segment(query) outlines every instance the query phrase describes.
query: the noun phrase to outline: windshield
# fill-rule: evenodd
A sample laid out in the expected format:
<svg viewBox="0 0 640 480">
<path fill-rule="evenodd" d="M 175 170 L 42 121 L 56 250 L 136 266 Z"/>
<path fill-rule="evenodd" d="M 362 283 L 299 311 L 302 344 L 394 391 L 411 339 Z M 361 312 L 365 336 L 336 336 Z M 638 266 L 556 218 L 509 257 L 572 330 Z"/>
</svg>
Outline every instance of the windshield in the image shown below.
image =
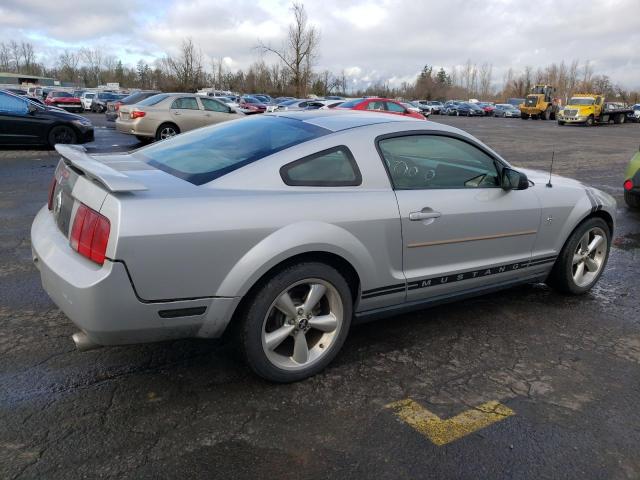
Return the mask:
<svg viewBox="0 0 640 480">
<path fill-rule="evenodd" d="M 166 172 L 196 185 L 201 185 L 224 175 L 234 170 L 272 154 L 290 147 L 330 133 L 328 130 L 297 120 L 272 116 L 259 116 L 220 124 L 195 130 L 141 149 L 136 151 L 132 155 Z"/>
<path fill-rule="evenodd" d="M 591 97 L 574 97 L 570 99 L 569 105 L 592 105 L 595 103 L 595 99 Z"/>
</svg>

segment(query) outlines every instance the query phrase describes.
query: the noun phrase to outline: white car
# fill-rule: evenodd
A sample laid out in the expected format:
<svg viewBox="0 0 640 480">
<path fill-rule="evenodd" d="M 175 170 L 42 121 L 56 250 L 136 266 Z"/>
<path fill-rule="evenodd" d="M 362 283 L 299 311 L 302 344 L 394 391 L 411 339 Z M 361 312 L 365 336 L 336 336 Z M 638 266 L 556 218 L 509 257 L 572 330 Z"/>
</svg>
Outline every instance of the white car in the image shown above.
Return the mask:
<svg viewBox="0 0 640 480">
<path fill-rule="evenodd" d="M 96 94 L 96 92 L 84 92 L 80 98 L 82 106 L 83 106 L 84 110 L 90 110 L 91 108 L 92 101 Z"/>
</svg>

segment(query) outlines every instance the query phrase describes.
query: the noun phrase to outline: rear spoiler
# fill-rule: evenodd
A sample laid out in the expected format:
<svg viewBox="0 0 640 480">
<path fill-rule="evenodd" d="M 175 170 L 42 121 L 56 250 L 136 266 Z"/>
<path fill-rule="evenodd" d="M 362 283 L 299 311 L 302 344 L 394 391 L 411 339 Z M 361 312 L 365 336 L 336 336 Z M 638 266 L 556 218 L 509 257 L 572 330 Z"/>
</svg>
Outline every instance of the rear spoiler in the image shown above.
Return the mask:
<svg viewBox="0 0 640 480">
<path fill-rule="evenodd" d="M 81 171 L 87 176 L 97 181 L 103 185 L 111 192 L 143 191 L 148 189 L 145 185 L 115 170 L 103 163 L 96 160 L 89 155 L 83 146 L 77 145 L 55 144 L 55 150 L 64 157 L 65 162 L 70 164 Z"/>
</svg>

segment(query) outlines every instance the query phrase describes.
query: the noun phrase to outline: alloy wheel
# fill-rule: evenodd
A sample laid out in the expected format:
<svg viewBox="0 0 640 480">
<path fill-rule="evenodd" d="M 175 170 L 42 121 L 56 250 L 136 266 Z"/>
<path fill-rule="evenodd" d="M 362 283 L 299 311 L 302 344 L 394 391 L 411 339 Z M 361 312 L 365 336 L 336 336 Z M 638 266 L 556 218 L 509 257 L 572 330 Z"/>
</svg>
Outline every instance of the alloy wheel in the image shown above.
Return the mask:
<svg viewBox="0 0 640 480">
<path fill-rule="evenodd" d="M 572 274 L 574 283 L 579 287 L 583 287 L 591 284 L 598 276 L 603 267 L 607 252 L 607 237 L 604 231 L 598 227 L 594 227 L 585 233 L 579 241 L 573 256 L 572 267 Z"/>
<path fill-rule="evenodd" d="M 177 134 L 176 130 L 172 127 L 168 126 L 161 128 L 160 134 L 160 138 L 161 140 L 169 138 L 174 136 L 177 135 Z"/>
<path fill-rule="evenodd" d="M 315 277 L 294 283 L 280 293 L 270 307 L 264 319 L 262 330 L 262 347 L 267 358 L 276 367 L 286 370 L 296 370 L 305 369 L 316 363 L 327 354 L 336 340 L 344 322 L 344 316 L 342 300 L 336 288 L 327 281 Z"/>
</svg>

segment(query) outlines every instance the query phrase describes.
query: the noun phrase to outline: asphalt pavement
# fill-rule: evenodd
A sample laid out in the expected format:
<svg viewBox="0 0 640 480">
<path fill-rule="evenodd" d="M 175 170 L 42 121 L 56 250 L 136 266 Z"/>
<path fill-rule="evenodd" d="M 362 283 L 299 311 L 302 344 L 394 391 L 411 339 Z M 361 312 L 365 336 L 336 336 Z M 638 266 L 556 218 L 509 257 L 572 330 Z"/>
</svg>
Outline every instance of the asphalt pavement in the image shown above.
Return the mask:
<svg viewBox="0 0 640 480">
<path fill-rule="evenodd" d="M 46 202 L 47 189 L 59 156 L 46 150 L 0 149 L 0 479 L 60 479 L 93 478 L 142 479 L 204 478 L 314 479 L 318 478 L 453 479 L 640 479 L 640 315 L 638 307 L 640 232 L 640 213 L 628 211 L 622 200 L 623 168 L 640 143 L 640 124 L 593 127 L 559 127 L 553 122 L 514 119 L 434 117 L 433 121 L 459 126 L 480 138 L 517 166 L 547 170 L 555 151 L 554 171 L 587 182 L 614 195 L 618 201 L 618 223 L 608 267 L 594 291 L 582 297 L 561 296 L 540 283 L 355 327 L 336 361 L 324 373 L 293 385 L 273 385 L 254 377 L 238 359 L 233 347 L 217 341 L 188 340 L 100 349 L 82 353 L 75 350 L 70 336 L 77 330 L 47 297 L 31 260 L 29 229 L 36 211 Z M 117 133 L 100 115 L 87 115 L 98 127 L 91 151 L 126 150 L 138 146 L 134 138 Z M 394 406 L 398 402 L 413 409 L 407 414 Z M 488 404 L 494 417 L 486 421 Z"/>
</svg>

